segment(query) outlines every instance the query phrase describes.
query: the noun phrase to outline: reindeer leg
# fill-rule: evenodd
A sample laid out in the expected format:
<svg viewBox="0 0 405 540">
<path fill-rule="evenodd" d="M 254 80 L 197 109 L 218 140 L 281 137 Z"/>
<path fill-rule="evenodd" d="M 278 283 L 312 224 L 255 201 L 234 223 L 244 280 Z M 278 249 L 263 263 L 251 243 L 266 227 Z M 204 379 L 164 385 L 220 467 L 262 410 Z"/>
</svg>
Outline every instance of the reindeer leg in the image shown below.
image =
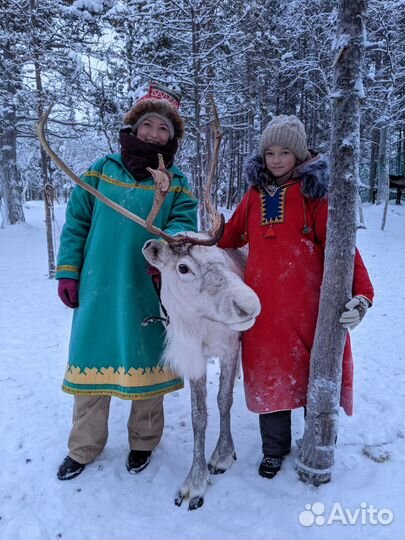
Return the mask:
<svg viewBox="0 0 405 540">
<path fill-rule="evenodd" d="M 209 474 L 205 457 L 205 437 L 207 422 L 206 387 L 206 375 L 195 381 L 190 380 L 191 398 L 192 421 L 194 440 L 193 462 L 189 473 L 185 481 L 179 490 L 175 500 L 175 505 L 180 506 L 185 498 L 189 497 L 189 510 L 193 510 L 202 506 L 204 501 L 204 496 L 209 480 Z"/>
<path fill-rule="evenodd" d="M 237 365 L 239 348 L 239 341 L 234 355 L 226 357 L 221 360 L 221 365 L 220 382 L 217 400 L 220 413 L 220 433 L 216 447 L 210 459 L 208 467 L 211 474 L 219 474 L 223 473 L 230 468 L 236 457 L 231 431 L 231 417 L 230 413 L 233 400 L 233 390 Z"/>
</svg>

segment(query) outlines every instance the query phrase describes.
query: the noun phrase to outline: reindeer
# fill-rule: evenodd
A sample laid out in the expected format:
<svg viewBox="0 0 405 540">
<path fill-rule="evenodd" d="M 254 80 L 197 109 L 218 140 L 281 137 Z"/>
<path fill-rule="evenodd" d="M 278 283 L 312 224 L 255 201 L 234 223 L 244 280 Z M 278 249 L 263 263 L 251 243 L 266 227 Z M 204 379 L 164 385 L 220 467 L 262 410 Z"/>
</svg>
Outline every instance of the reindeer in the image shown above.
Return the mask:
<svg viewBox="0 0 405 540">
<path fill-rule="evenodd" d="M 237 250 L 226 252 L 218 248 L 188 244 L 181 247 L 156 240 L 148 240 L 142 250 L 149 263 L 158 268 L 162 275 L 161 299 L 169 318 L 169 323 L 166 328 L 166 347 L 163 360 L 172 370 L 190 381 L 192 423 L 194 435 L 193 462 L 189 474 L 177 493 L 175 504 L 180 506 L 185 498 L 190 498 L 189 509 L 194 510 L 202 505 L 210 474 L 222 473 L 229 469 L 236 457 L 230 423 L 230 414 L 233 398 L 233 389 L 240 345 L 240 332 L 248 329 L 253 325 L 260 310 L 259 300 L 256 295 L 243 281 L 244 259 Z M 204 447 L 207 422 L 206 389 L 206 372 L 207 360 L 214 356 L 220 359 L 220 382 L 217 400 L 220 414 L 220 432 L 217 444 L 207 466 Z"/>
<path fill-rule="evenodd" d="M 253 325 L 261 309 L 257 295 L 242 281 L 246 256 L 241 250 L 222 250 L 214 246 L 223 233 L 224 217 L 219 215 L 210 200 L 210 190 L 218 155 L 221 136 L 218 117 L 214 104 L 216 134 L 215 143 L 205 198 L 205 202 L 211 216 L 213 225 L 209 233 L 186 233 L 180 236 L 171 237 L 152 224 L 164 200 L 170 183 L 161 155 L 158 170 L 150 170 L 156 185 L 155 199 L 150 214 L 145 221 L 102 195 L 75 175 L 60 159 L 49 146 L 44 135 L 44 128 L 50 109 L 40 119 L 37 130 L 42 146 L 59 167 L 83 188 L 114 209 L 165 240 L 147 240 L 142 251 L 149 263 L 160 271 L 162 276 L 161 303 L 167 313 L 166 346 L 162 362 L 169 366 L 178 375 L 189 379 L 191 394 L 191 408 L 194 445 L 192 466 L 186 478 L 175 496 L 175 505 L 180 506 L 185 498 L 189 499 L 189 511 L 202 507 L 210 475 L 223 473 L 230 468 L 236 456 L 231 430 L 230 412 L 233 400 L 233 389 L 240 347 L 240 333 Z M 220 357 L 220 381 L 217 400 L 220 414 L 220 432 L 216 446 L 207 465 L 205 454 L 205 436 L 207 423 L 206 382 L 207 361 L 211 357 Z"/>
<path fill-rule="evenodd" d="M 389 185 L 390 189 L 395 189 L 397 190 L 396 199 L 396 205 L 401 205 L 402 194 L 404 189 L 405 189 L 405 175 L 398 175 L 390 174 L 389 177 Z"/>
</svg>

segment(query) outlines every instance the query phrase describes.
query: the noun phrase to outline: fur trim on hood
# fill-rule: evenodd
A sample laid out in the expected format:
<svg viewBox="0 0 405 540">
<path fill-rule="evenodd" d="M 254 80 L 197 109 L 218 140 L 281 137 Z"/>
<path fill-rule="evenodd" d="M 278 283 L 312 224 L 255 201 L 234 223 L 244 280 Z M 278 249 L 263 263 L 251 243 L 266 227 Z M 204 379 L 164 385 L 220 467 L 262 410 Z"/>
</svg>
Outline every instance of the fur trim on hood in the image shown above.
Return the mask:
<svg viewBox="0 0 405 540">
<path fill-rule="evenodd" d="M 311 158 L 300 164 L 295 168 L 293 177 L 297 177 L 301 178 L 301 192 L 305 197 L 314 199 L 319 198 L 323 198 L 327 196 L 329 181 L 329 163 L 327 158 L 323 155 L 317 154 L 311 151 Z M 259 187 L 268 183 L 269 179 L 269 174 L 260 155 L 258 154 L 249 159 L 246 164 L 244 170 L 244 174 L 246 179 L 252 186 Z"/>
<path fill-rule="evenodd" d="M 123 121 L 125 125 L 134 125 L 144 115 L 152 113 L 156 113 L 169 119 L 173 125 L 174 129 L 174 137 L 177 139 L 181 139 L 184 134 L 184 122 L 176 108 L 170 104 L 167 100 L 150 98 L 148 99 L 139 100 L 124 117 Z"/>
</svg>

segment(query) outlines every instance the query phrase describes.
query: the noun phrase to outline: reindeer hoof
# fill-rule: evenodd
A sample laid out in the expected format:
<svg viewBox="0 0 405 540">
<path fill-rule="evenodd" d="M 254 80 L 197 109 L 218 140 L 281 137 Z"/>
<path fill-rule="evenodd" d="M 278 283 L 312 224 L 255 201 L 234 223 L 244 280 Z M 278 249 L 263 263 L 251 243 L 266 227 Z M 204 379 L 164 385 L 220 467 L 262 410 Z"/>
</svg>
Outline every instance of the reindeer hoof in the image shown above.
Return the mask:
<svg viewBox="0 0 405 540">
<path fill-rule="evenodd" d="M 209 472 L 214 475 L 218 474 L 222 474 L 226 472 L 230 467 L 232 463 L 232 457 L 234 459 L 233 460 L 237 460 L 236 453 L 234 452 L 233 451 L 232 455 L 227 458 L 227 463 L 226 461 L 224 466 L 224 461 L 222 462 L 223 466 L 219 465 L 216 463 L 209 463 L 208 466 Z"/>
<path fill-rule="evenodd" d="M 226 472 L 227 469 L 218 467 L 214 465 L 210 465 L 209 463 L 208 468 L 210 473 L 214 475 L 218 474 L 222 474 Z"/>
<path fill-rule="evenodd" d="M 199 508 L 203 505 L 204 501 L 204 498 L 200 496 L 196 496 L 190 500 L 189 507 L 188 509 L 190 510 L 194 510 Z"/>
<path fill-rule="evenodd" d="M 177 496 L 175 498 L 174 502 L 176 506 L 180 507 L 184 499 L 184 496 L 183 496 L 180 491 Z"/>
</svg>

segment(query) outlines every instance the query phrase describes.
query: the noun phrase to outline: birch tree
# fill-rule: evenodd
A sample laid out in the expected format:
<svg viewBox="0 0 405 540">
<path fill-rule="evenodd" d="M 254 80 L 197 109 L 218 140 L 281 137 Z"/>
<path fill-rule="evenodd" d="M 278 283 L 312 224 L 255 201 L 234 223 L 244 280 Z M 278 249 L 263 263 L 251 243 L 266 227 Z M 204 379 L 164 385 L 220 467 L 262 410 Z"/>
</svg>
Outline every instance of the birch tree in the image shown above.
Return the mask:
<svg viewBox="0 0 405 540">
<path fill-rule="evenodd" d="M 17 111 L 19 103 L 19 91 L 22 85 L 22 75 L 18 55 L 21 49 L 20 43 L 22 32 L 20 17 L 20 10 L 17 10 L 13 2 L 8 1 L 4 3 L 0 19 L 0 66 L 1 70 L 0 85 L 0 208 L 2 216 L 2 225 L 16 223 L 25 221 L 22 204 L 22 189 L 17 163 Z"/>
<path fill-rule="evenodd" d="M 317 485 L 330 481 L 334 459 L 335 443 L 337 435 L 342 372 L 342 361 L 347 332 L 338 322 L 340 315 L 351 296 L 356 235 L 356 219 L 359 166 L 360 131 L 360 101 L 364 97 L 361 77 L 364 48 L 364 18 L 366 6 L 365 0 L 339 0 L 338 7 L 336 37 L 333 48 L 335 56 L 334 67 L 334 87 L 332 96 L 331 171 L 331 181 L 329 194 L 328 226 L 326 243 L 324 272 L 314 345 L 312 350 L 308 392 L 305 430 L 297 466 L 300 480 Z"/>
</svg>

